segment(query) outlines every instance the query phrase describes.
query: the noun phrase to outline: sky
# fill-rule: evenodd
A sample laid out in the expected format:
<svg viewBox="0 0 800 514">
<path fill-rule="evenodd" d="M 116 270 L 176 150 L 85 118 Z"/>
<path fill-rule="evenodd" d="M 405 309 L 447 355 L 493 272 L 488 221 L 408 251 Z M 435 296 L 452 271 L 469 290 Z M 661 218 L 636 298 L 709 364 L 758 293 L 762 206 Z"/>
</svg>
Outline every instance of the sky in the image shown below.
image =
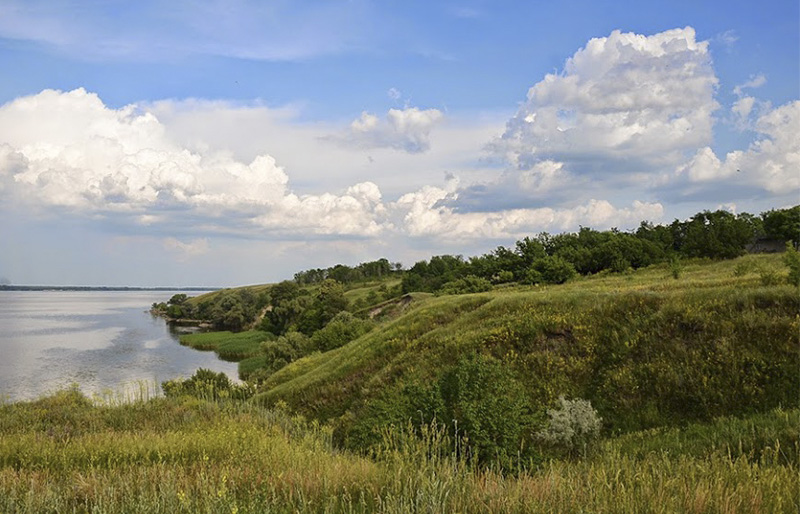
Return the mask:
<svg viewBox="0 0 800 514">
<path fill-rule="evenodd" d="M 578 227 L 635 229 L 642 220 L 665 224 L 706 209 L 756 213 L 800 204 L 800 5 L 797 0 L 731 1 L 418 1 L 176 0 L 169 2 L 0 0 L 0 283 L 42 285 L 229 286 L 280 281 L 300 270 L 386 258 L 406 265 L 440 254 L 479 255 L 541 232 L 577 231 Z"/>
</svg>

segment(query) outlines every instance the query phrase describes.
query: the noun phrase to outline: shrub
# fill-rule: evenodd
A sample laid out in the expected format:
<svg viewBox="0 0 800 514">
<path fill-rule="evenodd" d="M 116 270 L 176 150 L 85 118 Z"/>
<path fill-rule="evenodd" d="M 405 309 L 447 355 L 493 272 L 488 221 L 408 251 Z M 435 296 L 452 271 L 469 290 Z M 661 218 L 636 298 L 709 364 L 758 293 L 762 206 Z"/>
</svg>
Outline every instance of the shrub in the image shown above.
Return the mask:
<svg viewBox="0 0 800 514">
<path fill-rule="evenodd" d="M 512 467 L 523 448 L 525 430 L 532 424 L 528 396 L 519 381 L 514 378 L 514 373 L 500 361 L 488 356 L 472 354 L 461 358 L 458 364 L 440 380 L 440 387 L 445 413 L 445 419 L 453 422 L 454 439 L 467 438 L 471 455 L 482 463 L 492 462 L 506 468 Z"/>
<path fill-rule="evenodd" d="M 532 284 L 546 283 L 555 284 L 561 284 L 574 277 L 577 273 L 572 263 L 559 256 L 546 256 L 535 260 L 526 273 L 523 283 Z"/>
<path fill-rule="evenodd" d="M 339 313 L 324 327 L 313 334 L 310 340 L 314 348 L 324 352 L 340 347 L 370 331 L 374 325 L 370 320 L 366 320 L 355 317 L 350 313 L 345 311 Z"/>
<path fill-rule="evenodd" d="M 463 294 L 483 292 L 491 290 L 492 288 L 491 282 L 483 278 L 472 275 L 465 276 L 466 277 L 445 283 L 439 292 L 446 295 L 451 294 Z"/>
<path fill-rule="evenodd" d="M 601 419 L 589 401 L 581 399 L 567 400 L 563 395 L 558 398 L 560 407 L 556 409 L 548 409 L 549 422 L 547 427 L 538 433 L 540 439 L 553 446 L 562 448 L 572 455 L 579 451 L 585 455 L 593 442 L 598 438 L 602 423 Z"/>
<path fill-rule="evenodd" d="M 514 272 L 507 270 L 502 270 L 495 276 L 494 281 L 497 283 L 506 283 L 514 281 Z"/>
<path fill-rule="evenodd" d="M 789 268 L 788 282 L 795 286 L 800 286 L 800 252 L 794 248 L 792 242 L 786 242 L 786 251 L 783 257 L 784 264 Z"/>
<path fill-rule="evenodd" d="M 683 271 L 683 266 L 679 257 L 673 254 L 669 261 L 669 272 L 673 279 L 679 279 Z"/>
<path fill-rule="evenodd" d="M 759 274 L 762 285 L 767 286 L 777 285 L 780 281 L 780 278 L 776 270 L 768 267 L 763 267 L 759 270 Z"/>
<path fill-rule="evenodd" d="M 757 267 L 755 261 L 743 258 L 738 261 L 734 268 L 733 274 L 737 277 L 741 277 L 753 272 L 756 271 Z"/>
<path fill-rule="evenodd" d="M 309 354 L 314 350 L 314 344 L 311 339 L 303 333 L 292 331 L 273 340 L 264 341 L 261 345 L 261 349 L 264 364 L 262 369 L 252 370 L 249 376 L 250 380 L 257 382 L 264 380 L 293 361 L 299 358 Z"/>
<path fill-rule="evenodd" d="M 247 384 L 238 384 L 232 383 L 227 375 L 221 372 L 217 373 L 200 367 L 193 376 L 186 380 L 176 379 L 162 382 L 162 389 L 166 397 L 173 397 L 190 396 L 202 399 L 213 400 L 228 398 L 244 400 L 253 396 L 255 389 Z"/>
</svg>

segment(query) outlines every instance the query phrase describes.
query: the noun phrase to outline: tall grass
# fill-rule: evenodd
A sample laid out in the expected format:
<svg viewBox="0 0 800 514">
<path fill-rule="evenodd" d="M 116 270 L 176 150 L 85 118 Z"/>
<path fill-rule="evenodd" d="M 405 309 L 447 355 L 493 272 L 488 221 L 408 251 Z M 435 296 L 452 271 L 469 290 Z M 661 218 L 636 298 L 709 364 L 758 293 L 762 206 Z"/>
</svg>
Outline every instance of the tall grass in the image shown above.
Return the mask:
<svg viewBox="0 0 800 514">
<path fill-rule="evenodd" d="M 800 505 L 797 498 L 798 447 L 783 447 L 779 435 L 774 443 L 761 445 L 759 454 L 737 451 L 738 441 L 768 440 L 772 433 L 795 430 L 800 419 L 799 411 L 778 411 L 742 420 L 723 419 L 708 425 L 692 425 L 686 430 L 718 434 L 722 426 L 730 429 L 702 451 L 677 451 L 680 437 L 674 432 L 640 434 L 649 446 L 641 450 L 634 435 L 605 441 L 593 456 L 584 460 L 554 460 L 513 476 L 491 469 L 481 469 L 452 451 L 446 432 L 433 425 L 414 437 L 406 429 L 390 428 L 371 459 L 333 449 L 328 428 L 251 404 L 158 398 L 137 404 L 98 407 L 72 390 L 33 402 L 0 406 L 0 512 L 567 512 L 796 512 Z"/>
</svg>

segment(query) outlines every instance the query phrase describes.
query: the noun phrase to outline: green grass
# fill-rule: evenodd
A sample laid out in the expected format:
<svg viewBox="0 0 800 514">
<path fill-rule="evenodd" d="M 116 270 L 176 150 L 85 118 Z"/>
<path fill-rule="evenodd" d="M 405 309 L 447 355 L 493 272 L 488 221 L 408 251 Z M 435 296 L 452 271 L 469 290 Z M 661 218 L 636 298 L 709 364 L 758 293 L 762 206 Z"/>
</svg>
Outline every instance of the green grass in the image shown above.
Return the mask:
<svg viewBox="0 0 800 514">
<path fill-rule="evenodd" d="M 238 362 L 238 371 L 239 377 L 243 380 L 248 380 L 251 374 L 259 369 L 266 367 L 268 363 L 265 356 L 261 354 L 246 358 Z"/>
<path fill-rule="evenodd" d="M 227 331 L 198 333 L 182 335 L 180 339 L 181 344 L 203 351 L 214 351 L 222 359 L 234 362 L 240 361 L 260 355 L 260 343 L 274 337 L 273 335 L 266 332 L 253 330 L 244 332 L 234 333 Z"/>
<path fill-rule="evenodd" d="M 380 426 L 382 419 L 367 419 L 370 405 L 388 405 L 409 384 L 434 385 L 462 354 L 474 351 L 492 356 L 513 370 L 531 399 L 532 407 L 541 413 L 561 395 L 588 398 L 606 420 L 606 430 L 611 434 L 662 426 L 673 426 L 730 414 L 741 415 L 778 407 L 797 407 L 800 372 L 796 364 L 800 359 L 800 294 L 788 284 L 763 286 L 758 273 L 735 273 L 741 261 L 752 262 L 755 268 L 771 268 L 784 275 L 780 256 L 766 255 L 719 262 L 685 261 L 680 279 L 673 279 L 666 264 L 623 274 L 604 274 L 579 279 L 560 286 L 517 286 L 480 294 L 437 297 L 418 296 L 408 309 L 364 336 L 336 350 L 299 359 L 274 374 L 265 382 L 258 399 L 269 406 L 280 400 L 304 414 L 326 420 L 339 420 L 345 429 L 359 423 Z"/>
<path fill-rule="evenodd" d="M 383 280 L 377 280 L 353 283 L 345 286 L 346 287 L 345 296 L 351 304 L 356 302 L 361 299 L 366 299 L 370 293 L 374 292 L 376 294 L 380 296 L 382 292 L 382 287 L 384 290 L 389 289 L 397 286 L 401 283 L 401 279 L 392 278 L 388 278 Z"/>
<path fill-rule="evenodd" d="M 260 284 L 258 285 L 253 285 L 231 288 L 227 288 L 209 292 L 204 294 L 188 298 L 187 302 L 196 307 L 201 303 L 214 300 L 218 296 L 241 290 L 249 290 L 257 296 L 264 292 L 268 292 L 273 285 L 274 284 Z"/>
<path fill-rule="evenodd" d="M 797 434 L 800 412 L 778 410 L 741 419 L 727 418 L 667 431 L 636 433 L 604 441 L 590 457 L 579 460 L 552 460 L 516 475 L 505 475 L 491 469 L 478 468 L 447 450 L 451 445 L 442 430 L 428 429 L 418 438 L 396 428 L 386 431 L 383 444 L 371 459 L 334 449 L 329 428 L 252 404 L 159 398 L 115 406 L 95 406 L 75 391 L 66 391 L 38 401 L 0 406 L 0 512 L 237 512 L 632 512 L 797 512 L 798 445 Z M 761 447 L 757 455 L 747 448 Z"/>
</svg>

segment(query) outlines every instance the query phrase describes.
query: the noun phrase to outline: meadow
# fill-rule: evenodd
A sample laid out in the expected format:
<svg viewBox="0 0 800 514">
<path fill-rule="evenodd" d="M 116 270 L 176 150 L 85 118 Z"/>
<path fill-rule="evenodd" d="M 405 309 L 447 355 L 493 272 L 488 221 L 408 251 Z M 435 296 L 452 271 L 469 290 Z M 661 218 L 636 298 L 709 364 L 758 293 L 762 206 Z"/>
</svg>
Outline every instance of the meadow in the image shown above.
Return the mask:
<svg viewBox="0 0 800 514">
<path fill-rule="evenodd" d="M 779 409 L 743 418 L 721 418 L 706 424 L 691 424 L 683 428 L 633 433 L 604 440 L 591 455 L 581 458 L 553 459 L 517 474 L 503 473 L 453 453 L 446 432 L 433 425 L 417 436 L 400 426 L 385 431 L 382 442 L 369 457 L 335 449 L 329 427 L 252 403 L 184 398 L 143 398 L 127 404 L 95 405 L 75 391 L 64 391 L 34 402 L 0 406 L 0 510 L 4 512 L 415 512 L 797 512 L 798 434 L 800 411 Z"/>
</svg>

